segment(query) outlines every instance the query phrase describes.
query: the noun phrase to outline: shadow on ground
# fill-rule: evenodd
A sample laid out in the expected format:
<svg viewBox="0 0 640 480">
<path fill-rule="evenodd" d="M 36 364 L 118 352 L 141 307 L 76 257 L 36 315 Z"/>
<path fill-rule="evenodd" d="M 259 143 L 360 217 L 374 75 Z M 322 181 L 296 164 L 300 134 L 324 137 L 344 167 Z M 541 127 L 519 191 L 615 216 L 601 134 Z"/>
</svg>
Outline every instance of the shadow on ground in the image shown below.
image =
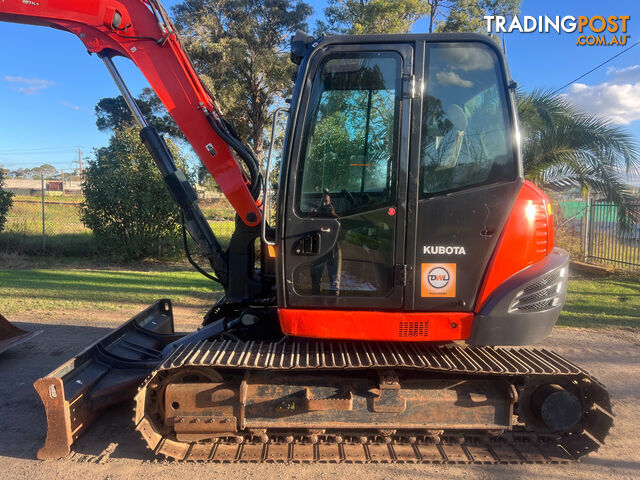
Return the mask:
<svg viewBox="0 0 640 480">
<path fill-rule="evenodd" d="M 36 380 L 46 375 L 112 330 L 108 328 L 15 322 L 16 326 L 29 331 L 42 330 L 40 335 L 0 355 L 0 430 L 2 437 L 0 444 L 0 456 L 30 459 L 35 459 L 38 450 L 44 443 L 46 432 L 46 419 L 43 407 L 33 385 Z M 90 426 L 73 448 L 76 455 L 99 456 L 106 450 L 113 456 L 124 455 L 128 458 L 150 458 L 132 424 L 133 404 L 123 404 L 107 409 L 94 424 Z M 107 448 L 115 441 L 117 448 Z"/>
</svg>

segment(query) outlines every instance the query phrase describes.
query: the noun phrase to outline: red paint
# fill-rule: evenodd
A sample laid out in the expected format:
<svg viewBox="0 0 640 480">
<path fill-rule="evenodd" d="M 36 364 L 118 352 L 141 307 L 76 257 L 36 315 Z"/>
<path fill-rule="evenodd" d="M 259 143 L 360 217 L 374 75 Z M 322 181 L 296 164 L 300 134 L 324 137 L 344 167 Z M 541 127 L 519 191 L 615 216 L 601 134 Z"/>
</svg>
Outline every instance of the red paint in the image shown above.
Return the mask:
<svg viewBox="0 0 640 480">
<path fill-rule="evenodd" d="M 496 288 L 514 274 L 541 260 L 550 253 L 554 246 L 553 231 L 553 219 L 549 212 L 550 201 L 543 191 L 529 181 L 525 181 L 523 186 L 516 200 L 489 265 L 476 302 L 475 312 L 479 311 L 485 301 Z"/>
<path fill-rule="evenodd" d="M 247 187 L 247 180 L 226 143 L 213 131 L 201 109 L 213 112 L 215 103 L 202 84 L 175 34 L 169 34 L 162 46 L 153 39 L 162 40 L 163 34 L 147 2 L 140 0 L 96 0 L 92 1 L 50 0 L 35 5 L 15 0 L 0 2 L 0 21 L 48 26 L 68 31 L 78 36 L 89 52 L 123 56 L 132 60 L 142 72 L 148 81 L 238 214 L 250 226 L 260 224 L 261 212 Z M 116 32 L 111 26 L 113 16 L 116 11 L 122 16 L 121 28 L 130 25 L 126 30 Z M 216 151 L 216 155 L 212 157 L 206 147 L 210 143 Z M 250 222 L 245 219 L 250 212 L 255 213 L 255 221 Z M 135 36 L 152 38 L 148 39 L 125 38 Z"/>
<path fill-rule="evenodd" d="M 400 312 L 345 310 L 321 310 L 287 309 L 282 308 L 278 310 L 281 327 L 284 333 L 294 336 L 311 338 L 328 339 L 384 341 L 418 342 L 463 340 L 469 337 L 473 320 L 473 313 L 461 312 L 453 312 L 449 313 L 439 312 L 428 313 L 424 312 Z M 427 335 L 413 336 L 407 336 L 401 335 L 401 322 L 406 322 L 404 328 L 411 328 L 410 322 L 428 322 Z"/>
</svg>

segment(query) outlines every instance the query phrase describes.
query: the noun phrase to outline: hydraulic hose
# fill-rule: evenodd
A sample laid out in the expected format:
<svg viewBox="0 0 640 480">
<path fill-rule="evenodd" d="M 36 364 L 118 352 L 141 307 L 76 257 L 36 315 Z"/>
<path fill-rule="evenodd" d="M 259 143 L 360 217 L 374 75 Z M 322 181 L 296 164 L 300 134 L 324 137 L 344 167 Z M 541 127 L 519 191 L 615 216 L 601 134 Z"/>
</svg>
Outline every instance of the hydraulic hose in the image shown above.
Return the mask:
<svg viewBox="0 0 640 480">
<path fill-rule="evenodd" d="M 208 121 L 218 136 L 219 136 L 232 148 L 236 151 L 249 170 L 250 191 L 255 200 L 259 197 L 262 179 L 259 170 L 258 162 L 254 155 L 237 137 L 232 134 L 226 126 L 221 125 L 219 121 L 212 116 L 210 112 L 206 112 L 206 116 Z"/>
</svg>

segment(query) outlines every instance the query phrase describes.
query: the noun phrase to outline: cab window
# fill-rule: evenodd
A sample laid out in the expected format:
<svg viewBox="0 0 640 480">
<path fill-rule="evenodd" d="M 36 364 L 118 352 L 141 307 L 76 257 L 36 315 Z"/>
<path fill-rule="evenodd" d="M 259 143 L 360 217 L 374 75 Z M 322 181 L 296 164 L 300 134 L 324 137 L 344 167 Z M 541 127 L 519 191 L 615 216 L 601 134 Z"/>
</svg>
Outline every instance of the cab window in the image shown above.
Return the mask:
<svg viewBox="0 0 640 480">
<path fill-rule="evenodd" d="M 298 175 L 298 192 L 297 207 L 300 214 L 311 216 L 344 216 L 381 207 L 395 203 L 395 181 L 397 157 L 397 127 L 398 123 L 401 57 L 394 52 L 356 53 L 331 55 L 322 62 L 316 75 L 310 101 L 310 113 L 304 134 L 302 155 Z M 327 206 L 327 198 L 332 200 Z"/>
<path fill-rule="evenodd" d="M 422 125 L 421 170 L 421 195 L 425 196 L 514 179 L 517 173 L 513 139 L 507 106 L 504 82 L 497 56 L 487 45 L 470 43 L 451 44 L 431 44 L 428 49 Z"/>
</svg>

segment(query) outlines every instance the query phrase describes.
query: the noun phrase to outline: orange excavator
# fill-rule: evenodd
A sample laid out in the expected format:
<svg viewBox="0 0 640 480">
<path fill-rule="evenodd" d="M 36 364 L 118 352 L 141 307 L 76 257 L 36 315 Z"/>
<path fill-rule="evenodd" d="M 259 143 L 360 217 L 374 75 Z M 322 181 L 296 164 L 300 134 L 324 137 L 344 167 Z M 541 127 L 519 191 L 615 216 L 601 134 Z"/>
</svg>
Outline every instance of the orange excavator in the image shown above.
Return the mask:
<svg viewBox="0 0 640 480">
<path fill-rule="evenodd" d="M 514 89 L 503 55 L 488 36 L 470 34 L 327 36 L 316 39 L 298 31 L 291 39 L 291 59 L 296 66 L 295 87 L 287 107 L 275 110 L 271 145 L 264 172 L 251 149 L 240 140 L 197 75 L 164 8 L 155 0 L 34 1 L 6 0 L 0 3 L 0 20 L 53 27 L 73 33 L 105 63 L 140 127 L 140 134 L 183 214 L 183 225 L 211 266 L 205 270 L 186 252 L 194 267 L 225 290 L 194 333 L 175 333 L 171 302 L 162 299 L 34 384 L 47 414 L 48 432 L 39 459 L 67 456 L 74 441 L 106 407 L 135 397 L 135 427 L 154 453 L 181 460 L 272 462 L 440 462 L 467 463 L 569 462 L 599 448 L 614 421 L 606 388 L 581 368 L 548 349 L 524 347 L 547 338 L 566 300 L 568 253 L 554 246 L 552 210 L 546 194 L 523 177 Z M 196 194 L 173 160 L 162 137 L 146 121 L 111 60 L 115 55 L 130 58 L 144 75 L 236 211 L 235 229 L 228 246 L 222 247 L 198 207 Z M 288 114 L 277 193 L 269 191 L 269 176 L 276 119 Z"/>
</svg>

